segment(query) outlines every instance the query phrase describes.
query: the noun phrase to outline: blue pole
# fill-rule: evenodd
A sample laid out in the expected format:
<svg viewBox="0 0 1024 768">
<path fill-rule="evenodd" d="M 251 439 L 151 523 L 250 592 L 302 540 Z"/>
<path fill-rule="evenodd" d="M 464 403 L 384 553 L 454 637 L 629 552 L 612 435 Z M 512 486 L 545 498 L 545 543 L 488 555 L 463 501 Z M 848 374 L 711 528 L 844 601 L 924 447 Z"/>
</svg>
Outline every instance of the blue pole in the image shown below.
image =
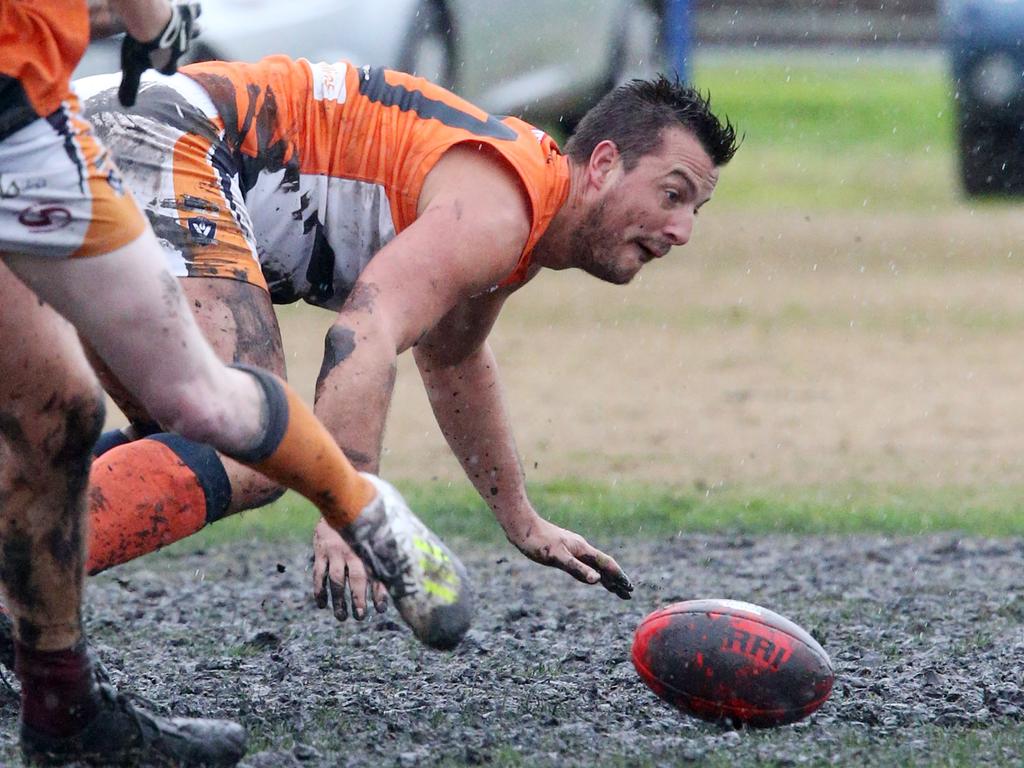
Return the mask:
<svg viewBox="0 0 1024 768">
<path fill-rule="evenodd" d="M 691 0 L 664 0 L 664 32 L 666 44 L 665 48 L 667 55 L 669 68 L 675 71 L 682 80 L 689 81 L 690 77 L 691 33 Z"/>
</svg>

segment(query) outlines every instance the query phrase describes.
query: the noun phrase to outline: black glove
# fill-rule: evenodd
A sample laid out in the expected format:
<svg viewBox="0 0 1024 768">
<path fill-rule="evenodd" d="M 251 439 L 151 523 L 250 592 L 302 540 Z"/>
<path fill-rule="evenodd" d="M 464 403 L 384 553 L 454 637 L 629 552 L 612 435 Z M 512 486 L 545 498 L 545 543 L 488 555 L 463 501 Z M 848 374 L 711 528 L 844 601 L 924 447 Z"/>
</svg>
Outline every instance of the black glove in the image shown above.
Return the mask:
<svg viewBox="0 0 1024 768">
<path fill-rule="evenodd" d="M 118 92 L 118 99 L 124 107 L 134 106 L 142 73 L 151 67 L 166 75 L 176 73 L 178 61 L 187 50 L 191 40 L 199 33 L 195 21 L 201 13 L 200 0 L 174 0 L 171 5 L 171 18 L 160 35 L 148 42 L 140 42 L 126 33 L 121 50 L 122 79 Z"/>
</svg>

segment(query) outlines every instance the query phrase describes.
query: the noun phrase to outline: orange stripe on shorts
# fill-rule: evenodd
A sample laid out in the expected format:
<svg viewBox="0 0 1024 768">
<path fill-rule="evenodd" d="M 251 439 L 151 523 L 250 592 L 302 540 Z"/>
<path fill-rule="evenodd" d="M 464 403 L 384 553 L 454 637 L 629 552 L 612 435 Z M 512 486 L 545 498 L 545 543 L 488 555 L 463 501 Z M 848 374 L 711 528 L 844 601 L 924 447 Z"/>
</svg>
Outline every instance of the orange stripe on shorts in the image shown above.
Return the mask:
<svg viewBox="0 0 1024 768">
<path fill-rule="evenodd" d="M 173 151 L 173 183 L 179 224 L 188 231 L 188 239 L 196 245 L 187 256 L 189 276 L 202 277 L 222 277 L 240 280 L 265 288 L 266 284 L 249 244 L 235 219 L 221 185 L 219 174 L 210 161 L 212 146 L 210 139 L 194 133 L 185 133 L 176 142 Z"/>
</svg>

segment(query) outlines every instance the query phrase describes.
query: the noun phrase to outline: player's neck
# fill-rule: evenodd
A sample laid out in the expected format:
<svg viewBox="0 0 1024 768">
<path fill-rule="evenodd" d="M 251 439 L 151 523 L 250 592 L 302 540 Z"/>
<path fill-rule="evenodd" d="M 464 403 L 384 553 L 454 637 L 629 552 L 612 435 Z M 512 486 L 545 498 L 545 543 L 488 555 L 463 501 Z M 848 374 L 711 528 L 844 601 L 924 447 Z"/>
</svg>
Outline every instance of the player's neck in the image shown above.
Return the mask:
<svg viewBox="0 0 1024 768">
<path fill-rule="evenodd" d="M 590 203 L 584 197 L 586 167 L 579 167 L 569 158 L 569 191 L 565 201 L 553 217 L 548 227 L 535 246 L 533 253 L 533 263 L 549 269 L 560 270 L 573 267 L 572 234 L 578 228 Z"/>
</svg>

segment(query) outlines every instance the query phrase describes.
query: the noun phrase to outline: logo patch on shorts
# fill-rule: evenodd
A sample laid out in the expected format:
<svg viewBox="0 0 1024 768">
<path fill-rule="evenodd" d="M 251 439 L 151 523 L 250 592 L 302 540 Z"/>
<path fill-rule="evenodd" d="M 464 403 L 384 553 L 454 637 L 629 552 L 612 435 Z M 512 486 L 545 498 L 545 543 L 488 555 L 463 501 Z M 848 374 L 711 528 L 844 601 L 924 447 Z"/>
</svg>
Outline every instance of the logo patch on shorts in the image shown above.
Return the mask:
<svg viewBox="0 0 1024 768">
<path fill-rule="evenodd" d="M 212 244 L 215 240 L 216 230 L 217 226 L 215 222 L 203 217 L 194 217 L 188 219 L 188 227 L 192 240 L 198 244 Z"/>
<path fill-rule="evenodd" d="M 35 232 L 51 232 L 62 228 L 70 224 L 72 220 L 71 212 L 67 208 L 55 203 L 37 203 L 23 210 L 18 217 L 19 222 L 27 228 Z"/>
</svg>

